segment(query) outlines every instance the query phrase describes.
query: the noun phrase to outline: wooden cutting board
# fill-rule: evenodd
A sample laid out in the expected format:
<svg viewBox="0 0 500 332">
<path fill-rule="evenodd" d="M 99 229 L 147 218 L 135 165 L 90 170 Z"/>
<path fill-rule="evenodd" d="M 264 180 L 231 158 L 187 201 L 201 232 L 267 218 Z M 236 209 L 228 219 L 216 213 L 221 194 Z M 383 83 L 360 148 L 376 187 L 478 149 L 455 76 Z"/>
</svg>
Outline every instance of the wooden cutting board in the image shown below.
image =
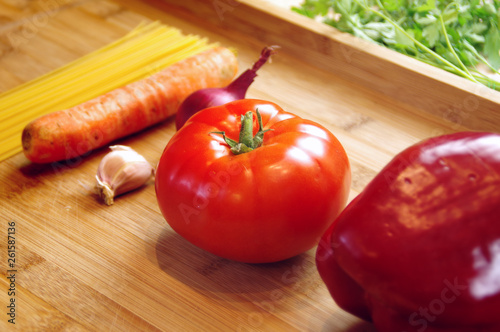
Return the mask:
<svg viewBox="0 0 500 332">
<path fill-rule="evenodd" d="M 353 332 L 374 331 L 372 326 L 344 312 L 335 305 L 315 268 L 314 249 L 289 260 L 273 264 L 241 264 L 216 257 L 191 245 L 170 229 L 160 213 L 152 184 L 119 198 L 111 206 L 104 206 L 91 191 L 98 163 L 108 151 L 104 148 L 70 164 L 33 165 L 21 153 L 0 163 L 0 275 L 0 302 L 3 308 L 0 320 L 0 330 L 43 331 L 345 331 Z M 492 130 L 500 128 L 498 113 L 499 94 L 375 46 L 367 44 L 261 1 L 152 1 L 1 0 L 0 5 L 0 91 L 5 91 L 75 59 L 120 37 L 143 21 L 156 20 L 237 49 L 241 72 L 255 61 L 264 45 L 279 44 L 283 49 L 261 70 L 247 97 L 272 100 L 289 111 L 318 122 L 330 129 L 344 145 L 351 161 L 353 174 L 351 198 L 361 191 L 368 182 L 396 153 L 426 137 L 465 129 Z M 116 142 L 133 147 L 153 164 L 157 163 L 164 147 L 175 131 L 173 118 L 152 128 Z M 15 230 L 15 265 L 8 266 L 7 234 Z M 15 325 L 8 323 L 7 306 L 15 298 Z M 14 272 L 15 279 L 7 279 Z"/>
</svg>

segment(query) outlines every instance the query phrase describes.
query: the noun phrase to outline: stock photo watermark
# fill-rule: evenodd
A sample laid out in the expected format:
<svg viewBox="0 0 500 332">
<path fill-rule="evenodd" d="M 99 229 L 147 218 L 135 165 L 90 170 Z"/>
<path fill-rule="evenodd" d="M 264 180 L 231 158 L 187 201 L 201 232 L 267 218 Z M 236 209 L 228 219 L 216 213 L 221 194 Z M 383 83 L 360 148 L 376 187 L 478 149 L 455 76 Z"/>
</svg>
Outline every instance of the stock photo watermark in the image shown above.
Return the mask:
<svg viewBox="0 0 500 332">
<path fill-rule="evenodd" d="M 226 170 L 221 170 L 217 172 L 210 173 L 209 175 L 212 181 L 205 184 L 201 191 L 194 195 L 191 204 L 181 203 L 178 207 L 186 224 L 191 224 L 193 216 L 198 216 L 203 210 L 207 208 L 211 200 L 215 198 L 219 195 L 220 191 L 230 185 L 231 178 L 238 175 L 244 171 L 244 166 L 238 163 L 233 163 L 228 166 Z"/>
<path fill-rule="evenodd" d="M 308 256 L 299 263 L 294 264 L 284 271 L 279 281 L 286 289 L 280 288 L 272 290 L 264 300 L 251 302 L 257 307 L 261 309 L 257 312 L 252 312 L 247 314 L 242 323 L 238 326 L 237 331 L 241 332 L 246 331 L 255 331 L 261 329 L 265 324 L 266 318 L 276 313 L 284 305 L 286 305 L 287 293 L 295 294 L 296 293 L 301 293 L 307 297 L 310 297 L 312 292 L 315 292 L 316 288 L 310 286 L 311 280 L 319 285 L 323 282 L 314 278 L 310 278 L 315 272 L 315 258 L 312 256 Z"/>
<path fill-rule="evenodd" d="M 458 278 L 454 278 L 452 282 L 447 279 L 443 280 L 444 287 L 437 298 L 432 299 L 425 307 L 420 307 L 418 311 L 413 312 L 409 317 L 408 322 L 411 326 L 417 328 L 417 332 L 423 332 L 427 329 L 428 325 L 436 320 L 438 316 L 442 315 L 445 311 L 447 306 L 448 305 L 456 301 L 459 296 L 468 288 L 468 286 L 460 283 Z"/>
<path fill-rule="evenodd" d="M 8 282 L 8 287 L 7 294 L 9 300 L 7 306 L 7 319 L 8 323 L 12 324 L 16 324 L 17 303 L 16 300 L 16 284 L 17 264 L 16 257 L 17 253 L 16 250 L 16 240 L 17 235 L 16 232 L 16 221 L 10 220 L 7 224 L 7 265 L 6 278 Z"/>
<path fill-rule="evenodd" d="M 37 36 L 41 28 L 46 27 L 49 23 L 51 18 L 57 14 L 57 9 L 67 2 L 63 0 L 45 0 L 38 3 L 42 10 L 34 15 L 24 20 L 18 28 L 18 29 L 13 30 L 6 33 L 6 38 L 11 48 L 16 49 L 25 44 Z"/>
<path fill-rule="evenodd" d="M 224 16 L 227 12 L 231 12 L 240 4 L 238 1 L 232 0 L 213 0 L 212 4 L 213 4 L 214 9 L 219 19 L 222 21 L 224 20 Z"/>
</svg>

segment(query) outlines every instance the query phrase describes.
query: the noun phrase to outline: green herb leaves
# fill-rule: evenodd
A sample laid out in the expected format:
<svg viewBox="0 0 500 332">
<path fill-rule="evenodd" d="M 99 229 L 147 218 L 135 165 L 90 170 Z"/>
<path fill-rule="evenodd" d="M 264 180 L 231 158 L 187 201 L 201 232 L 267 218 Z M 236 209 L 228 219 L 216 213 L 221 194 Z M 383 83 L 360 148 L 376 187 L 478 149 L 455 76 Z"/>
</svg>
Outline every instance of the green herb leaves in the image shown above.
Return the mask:
<svg viewBox="0 0 500 332">
<path fill-rule="evenodd" d="M 356 36 L 385 46 L 402 53 L 500 91 L 500 64 L 500 0 L 458 0 L 452 1 L 426 0 L 305 0 L 300 7 L 293 10 L 309 17 L 317 19 L 338 29 Z"/>
</svg>

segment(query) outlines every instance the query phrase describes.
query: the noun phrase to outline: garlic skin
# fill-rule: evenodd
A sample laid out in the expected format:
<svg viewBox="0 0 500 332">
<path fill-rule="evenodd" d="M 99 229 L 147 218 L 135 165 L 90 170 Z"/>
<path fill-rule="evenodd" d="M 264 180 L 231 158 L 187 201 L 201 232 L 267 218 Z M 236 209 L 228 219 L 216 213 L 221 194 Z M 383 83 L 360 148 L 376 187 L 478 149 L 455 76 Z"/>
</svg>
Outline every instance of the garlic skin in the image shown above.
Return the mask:
<svg viewBox="0 0 500 332">
<path fill-rule="evenodd" d="M 112 151 L 105 155 L 98 166 L 96 178 L 97 182 L 96 187 L 99 195 L 107 205 L 112 205 L 116 196 L 138 188 L 142 186 L 154 176 L 155 170 L 148 161 L 141 155 L 131 148 L 122 145 L 109 146 Z"/>
</svg>

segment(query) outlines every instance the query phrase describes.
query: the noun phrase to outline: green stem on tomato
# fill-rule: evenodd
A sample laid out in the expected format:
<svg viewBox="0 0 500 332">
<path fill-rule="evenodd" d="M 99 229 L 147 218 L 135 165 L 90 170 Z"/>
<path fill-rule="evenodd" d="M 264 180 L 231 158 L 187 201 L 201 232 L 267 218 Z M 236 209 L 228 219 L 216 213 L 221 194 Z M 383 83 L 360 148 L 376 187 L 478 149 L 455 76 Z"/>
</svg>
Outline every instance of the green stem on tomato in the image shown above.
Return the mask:
<svg viewBox="0 0 500 332">
<path fill-rule="evenodd" d="M 240 143 L 248 147 L 253 149 L 254 148 L 253 137 L 253 113 L 250 111 L 245 114 L 241 116 L 241 128 L 239 136 L 239 143 Z"/>
<path fill-rule="evenodd" d="M 253 132 L 253 112 L 249 111 L 244 115 L 241 116 L 241 127 L 239 137 L 239 141 L 236 141 L 226 136 L 224 131 L 217 132 L 213 132 L 213 133 L 222 135 L 224 140 L 229 146 L 231 150 L 234 154 L 240 154 L 249 152 L 261 146 L 263 142 L 264 133 L 272 129 L 263 130 L 262 118 L 257 108 L 256 112 L 259 126 L 259 130 L 254 137 Z"/>
</svg>

